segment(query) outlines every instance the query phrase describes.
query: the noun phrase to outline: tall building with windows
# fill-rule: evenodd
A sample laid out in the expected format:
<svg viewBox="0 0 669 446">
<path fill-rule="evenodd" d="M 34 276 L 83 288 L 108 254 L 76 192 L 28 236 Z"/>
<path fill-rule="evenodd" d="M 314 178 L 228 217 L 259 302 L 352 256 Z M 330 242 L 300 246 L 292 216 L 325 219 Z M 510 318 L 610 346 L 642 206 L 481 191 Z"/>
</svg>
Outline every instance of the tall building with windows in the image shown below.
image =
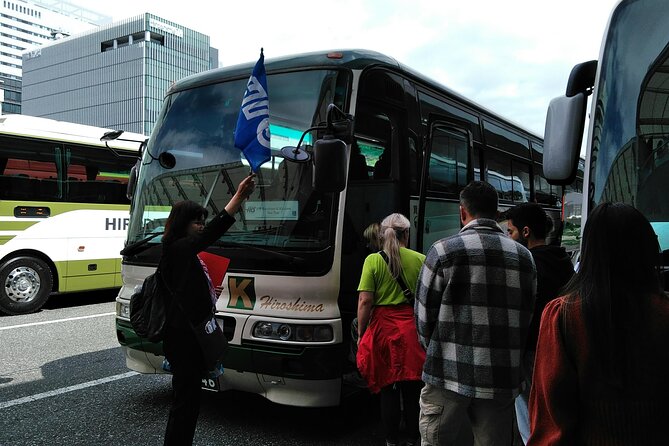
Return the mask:
<svg viewBox="0 0 669 446">
<path fill-rule="evenodd" d="M 44 44 L 70 34 L 77 33 L 111 22 L 111 18 L 61 0 L 0 0 L 0 101 L 2 114 L 21 113 L 22 85 L 22 55 L 24 51 L 34 49 Z"/>
<path fill-rule="evenodd" d="M 209 36 L 145 12 L 145 14 L 100 27 L 95 30 L 62 39 L 23 55 L 23 110 L 24 114 L 102 127 L 118 129 L 149 135 L 158 116 L 165 93 L 171 84 L 180 78 L 218 66 L 218 50 L 211 47 Z"/>
</svg>

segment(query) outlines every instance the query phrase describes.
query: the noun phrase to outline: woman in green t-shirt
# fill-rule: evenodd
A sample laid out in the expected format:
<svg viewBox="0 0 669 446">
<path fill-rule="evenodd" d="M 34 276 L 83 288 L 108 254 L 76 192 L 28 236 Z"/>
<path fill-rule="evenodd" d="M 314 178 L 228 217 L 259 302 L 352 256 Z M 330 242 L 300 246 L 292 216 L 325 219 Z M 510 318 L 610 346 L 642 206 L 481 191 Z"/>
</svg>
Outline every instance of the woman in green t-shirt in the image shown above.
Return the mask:
<svg viewBox="0 0 669 446">
<path fill-rule="evenodd" d="M 425 258 L 424 254 L 408 249 L 410 222 L 403 214 L 395 213 L 383 219 L 380 230 L 383 250 L 369 255 L 364 263 L 359 286 L 358 319 L 359 346 L 357 356 L 358 369 L 367 382 L 371 391 L 380 394 L 382 420 L 384 425 L 387 445 L 396 445 L 399 441 L 399 429 L 401 413 L 400 394 L 403 400 L 408 439 L 407 445 L 417 444 L 420 438 L 418 429 L 419 397 L 422 386 L 421 376 L 425 353 L 418 341 L 413 311 L 413 298 L 419 273 Z"/>
</svg>

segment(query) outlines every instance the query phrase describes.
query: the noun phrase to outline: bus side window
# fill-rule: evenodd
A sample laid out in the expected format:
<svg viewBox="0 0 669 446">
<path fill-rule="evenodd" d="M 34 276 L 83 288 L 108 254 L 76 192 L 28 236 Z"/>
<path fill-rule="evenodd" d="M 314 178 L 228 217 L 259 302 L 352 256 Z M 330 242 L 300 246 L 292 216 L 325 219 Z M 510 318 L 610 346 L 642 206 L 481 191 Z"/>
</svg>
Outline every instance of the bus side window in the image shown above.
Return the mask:
<svg viewBox="0 0 669 446">
<path fill-rule="evenodd" d="M 354 140 L 351 145 L 351 150 L 349 164 L 349 180 L 365 180 L 369 179 L 368 166 L 367 167 L 366 157 L 361 153 L 361 149 L 356 141 Z"/>
<path fill-rule="evenodd" d="M 481 181 L 481 164 L 480 160 L 481 150 L 475 144 L 473 151 L 472 158 L 472 162 L 474 174 L 473 179 L 475 181 Z"/>
<path fill-rule="evenodd" d="M 391 150 L 393 126 L 391 123 L 393 116 L 388 114 L 385 110 L 378 109 L 376 105 L 370 106 L 362 101 L 355 118 L 355 138 L 360 149 L 361 154 L 365 157 L 366 164 L 374 180 L 385 179 L 390 179 L 392 171 L 391 166 L 392 150 Z"/>
<path fill-rule="evenodd" d="M 93 202 L 109 204 L 129 204 L 125 192 L 129 172 L 134 160 L 133 158 L 121 158 L 111 157 L 106 151 L 94 152 L 78 146 L 71 146 L 65 150 L 69 152 L 67 168 L 67 200 L 73 202 Z"/>
<path fill-rule="evenodd" d="M 56 168 L 54 163 L 50 162 L 40 162 L 10 157 L 4 158 L 0 188 L 0 193 L 3 198 L 10 199 L 39 200 L 50 200 L 57 199 L 57 181 L 53 179 L 56 174 Z"/>
<path fill-rule="evenodd" d="M 390 148 L 386 147 L 374 166 L 373 179 L 377 180 L 390 178 L 392 163 L 391 159 L 392 157 Z"/>
<path fill-rule="evenodd" d="M 512 189 L 510 184 L 507 184 L 507 178 L 509 178 L 511 174 L 510 164 L 506 158 L 506 163 L 502 155 L 489 148 L 486 152 L 486 173 L 485 180 L 492 185 L 496 189 L 500 200 L 511 200 L 511 193 Z"/>
<path fill-rule="evenodd" d="M 512 159 L 513 187 L 513 202 L 528 202 L 530 195 L 530 168 L 529 164 L 513 160 Z"/>
<path fill-rule="evenodd" d="M 495 187 L 498 193 L 498 199 L 516 202 L 526 202 L 529 198 L 530 184 L 529 165 L 512 159 L 510 156 L 496 150 L 488 148 L 486 152 L 486 181 Z"/>
<path fill-rule="evenodd" d="M 542 175 L 535 173 L 534 179 L 535 181 L 535 200 L 537 203 L 552 206 L 556 206 L 558 200 L 557 198 L 557 194 L 553 193 L 552 187 Z M 552 186 L 557 189 L 559 186 Z"/>
<path fill-rule="evenodd" d="M 431 150 L 429 164 L 428 182 L 427 185 L 429 190 L 454 194 L 459 192 L 467 183 L 467 178 L 468 164 L 467 155 L 468 143 L 467 136 L 463 133 L 448 130 L 445 128 L 438 127 L 433 130 L 431 142 Z"/>
</svg>

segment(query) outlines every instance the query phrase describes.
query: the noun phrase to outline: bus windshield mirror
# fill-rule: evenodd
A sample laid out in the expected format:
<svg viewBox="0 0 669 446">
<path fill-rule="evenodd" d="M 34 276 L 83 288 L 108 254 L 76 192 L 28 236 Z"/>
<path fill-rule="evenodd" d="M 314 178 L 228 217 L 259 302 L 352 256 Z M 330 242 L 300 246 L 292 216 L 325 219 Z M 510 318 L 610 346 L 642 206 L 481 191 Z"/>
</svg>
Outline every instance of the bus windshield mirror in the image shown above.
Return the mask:
<svg viewBox="0 0 669 446">
<path fill-rule="evenodd" d="M 158 156 L 158 160 L 161 167 L 165 169 L 172 169 L 175 167 L 176 163 L 176 159 L 174 155 L 168 152 L 163 152 Z"/>
</svg>

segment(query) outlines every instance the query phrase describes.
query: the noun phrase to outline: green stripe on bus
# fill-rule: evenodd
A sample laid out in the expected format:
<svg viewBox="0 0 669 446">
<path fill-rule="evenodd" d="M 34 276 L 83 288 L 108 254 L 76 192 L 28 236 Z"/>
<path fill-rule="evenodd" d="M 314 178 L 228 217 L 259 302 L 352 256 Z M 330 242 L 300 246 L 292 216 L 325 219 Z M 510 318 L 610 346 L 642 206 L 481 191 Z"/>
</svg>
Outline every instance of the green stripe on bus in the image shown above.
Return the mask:
<svg viewBox="0 0 669 446">
<path fill-rule="evenodd" d="M 100 177 L 114 178 L 127 179 L 129 178 L 129 174 L 126 173 L 108 172 L 101 171 L 99 174 Z"/>
<path fill-rule="evenodd" d="M 0 200 L 0 216 L 5 217 L 14 217 L 14 209 L 20 206 L 43 207 L 48 207 L 50 211 L 51 216 L 57 215 L 77 210 L 102 210 L 125 211 L 129 211 L 129 205 L 122 205 L 91 203 L 54 202 L 42 201 L 29 201 L 23 200 L 19 201 L 11 200 Z"/>
<path fill-rule="evenodd" d="M 120 273 L 121 265 L 121 258 L 116 259 L 95 259 L 72 261 L 64 261 L 54 262 L 58 272 L 59 282 L 58 291 L 63 293 L 68 292 L 84 291 L 119 287 L 123 284 Z"/>
<path fill-rule="evenodd" d="M 39 222 L 33 221 L 29 221 L 18 219 L 14 221 L 5 221 L 0 223 L 3 231 L 21 231 L 26 229 Z"/>
<path fill-rule="evenodd" d="M 0 237 L 0 245 L 2 245 L 6 243 L 15 237 L 16 236 L 10 235 L 3 236 L 5 235 L 1 236 Z"/>
<path fill-rule="evenodd" d="M 91 260 L 67 261 L 67 276 L 69 277 L 84 276 L 94 274 L 103 274 L 112 273 L 119 270 L 120 259 L 89 259 Z"/>
<path fill-rule="evenodd" d="M 169 213 L 170 212 L 172 207 L 169 205 L 164 206 L 156 205 L 147 205 L 144 209 L 148 212 L 165 212 Z"/>
</svg>

